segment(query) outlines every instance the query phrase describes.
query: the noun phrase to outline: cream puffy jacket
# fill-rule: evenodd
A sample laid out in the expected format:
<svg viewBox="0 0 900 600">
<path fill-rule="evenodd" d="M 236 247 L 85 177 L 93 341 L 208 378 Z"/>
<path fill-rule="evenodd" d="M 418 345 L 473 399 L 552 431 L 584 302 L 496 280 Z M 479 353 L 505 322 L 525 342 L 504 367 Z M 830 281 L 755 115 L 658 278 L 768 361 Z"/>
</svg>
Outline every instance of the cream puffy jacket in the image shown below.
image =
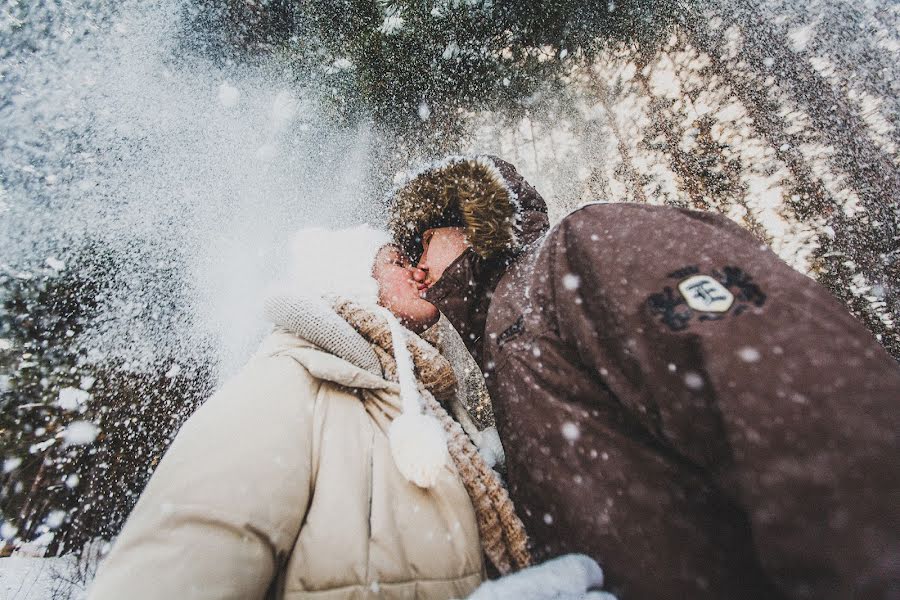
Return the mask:
<svg viewBox="0 0 900 600">
<path fill-rule="evenodd" d="M 404 479 L 393 463 L 386 432 L 392 418 L 401 412 L 398 385 L 285 331 L 275 331 L 246 366 L 188 420 L 159 465 L 107 559 L 101 565 L 89 596 L 93 600 L 311 598 L 463 598 L 485 578 L 474 512 L 469 497 L 450 464 L 435 486 L 424 491 Z"/>
</svg>

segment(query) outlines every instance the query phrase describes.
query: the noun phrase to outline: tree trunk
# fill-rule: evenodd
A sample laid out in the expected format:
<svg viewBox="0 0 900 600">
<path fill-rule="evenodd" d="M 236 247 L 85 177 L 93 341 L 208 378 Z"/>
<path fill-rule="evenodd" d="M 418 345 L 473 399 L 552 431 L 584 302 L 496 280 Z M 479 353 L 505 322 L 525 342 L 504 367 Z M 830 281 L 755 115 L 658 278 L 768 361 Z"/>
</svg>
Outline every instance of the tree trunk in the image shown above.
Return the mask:
<svg viewBox="0 0 900 600">
<path fill-rule="evenodd" d="M 740 59 L 742 69 L 735 68 L 737 61 L 725 57 L 723 35 L 709 27 L 708 16 L 697 14 L 686 20 L 692 42 L 710 57 L 715 72 L 723 78 L 748 110 L 757 127 L 796 177 L 799 200 L 793 204 L 799 215 L 823 215 L 836 234 L 834 240 L 825 240 L 817 255 L 821 263 L 819 278 L 861 318 L 894 356 L 900 358 L 900 336 L 890 323 L 900 321 L 900 294 L 891 293 L 900 277 L 900 253 L 896 249 L 900 236 L 900 215 L 897 211 L 897 200 L 900 196 L 900 172 L 893 163 L 868 137 L 864 122 L 848 105 L 847 100 L 792 51 L 783 32 L 776 31 L 754 7 L 744 2 L 718 3 L 716 9 L 724 22 L 739 25 L 745 38 Z M 798 147 L 809 141 L 799 132 L 790 132 L 778 113 L 781 106 L 762 82 L 770 74 L 778 76 L 777 85 L 809 114 L 812 126 L 832 147 L 831 163 L 846 176 L 845 185 L 856 192 L 869 218 L 864 220 L 838 210 L 823 183 L 812 171 Z M 862 274 L 869 283 L 883 291 L 887 309 L 874 309 L 871 301 L 851 292 L 855 273 Z M 766 66 L 767 58 L 774 60 L 771 73 Z"/>
<path fill-rule="evenodd" d="M 625 180 L 634 191 L 635 201 L 647 204 L 647 198 L 644 192 L 642 177 L 635 167 L 629 150 L 615 120 L 615 113 L 610 97 L 610 90 L 606 83 L 597 77 L 590 65 L 587 68 L 587 78 L 590 89 L 592 89 L 603 106 L 606 114 L 609 126 L 617 142 L 617 147 L 622 160 L 621 173 Z"/>
</svg>

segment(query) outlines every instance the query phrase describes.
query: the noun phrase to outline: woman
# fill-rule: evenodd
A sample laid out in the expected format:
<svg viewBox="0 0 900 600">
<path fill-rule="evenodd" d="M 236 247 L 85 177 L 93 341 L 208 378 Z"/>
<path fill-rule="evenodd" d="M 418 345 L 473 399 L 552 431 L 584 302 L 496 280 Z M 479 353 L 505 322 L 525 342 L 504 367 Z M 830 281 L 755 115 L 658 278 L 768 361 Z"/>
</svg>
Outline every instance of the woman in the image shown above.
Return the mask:
<svg viewBox="0 0 900 600">
<path fill-rule="evenodd" d="M 90 593 L 92 599 L 191 598 L 464 598 L 485 579 L 484 554 L 501 574 L 529 565 L 525 533 L 499 480 L 440 402 L 453 402 L 455 378 L 449 363 L 433 347 L 409 331 L 421 332 L 439 320 L 436 308 L 419 297 L 407 260 L 381 233 L 364 227 L 342 232 L 308 231 L 294 244 L 303 258 L 294 279 L 299 289 L 268 300 L 265 311 L 276 327 L 249 363 L 186 422 L 160 464 L 98 574 Z"/>
</svg>

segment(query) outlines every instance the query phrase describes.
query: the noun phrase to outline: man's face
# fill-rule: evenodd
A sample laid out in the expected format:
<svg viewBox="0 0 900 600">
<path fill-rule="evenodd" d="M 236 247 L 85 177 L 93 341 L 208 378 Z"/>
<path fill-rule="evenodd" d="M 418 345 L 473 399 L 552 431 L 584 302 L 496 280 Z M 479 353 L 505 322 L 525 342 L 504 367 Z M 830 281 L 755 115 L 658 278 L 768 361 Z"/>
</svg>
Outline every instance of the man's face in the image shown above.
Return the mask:
<svg viewBox="0 0 900 600">
<path fill-rule="evenodd" d="M 463 227 L 440 227 L 426 230 L 422 236 L 423 252 L 417 266 L 413 272 L 413 278 L 417 285 L 420 294 L 440 279 L 447 267 L 451 264 L 469 248 Z"/>
</svg>

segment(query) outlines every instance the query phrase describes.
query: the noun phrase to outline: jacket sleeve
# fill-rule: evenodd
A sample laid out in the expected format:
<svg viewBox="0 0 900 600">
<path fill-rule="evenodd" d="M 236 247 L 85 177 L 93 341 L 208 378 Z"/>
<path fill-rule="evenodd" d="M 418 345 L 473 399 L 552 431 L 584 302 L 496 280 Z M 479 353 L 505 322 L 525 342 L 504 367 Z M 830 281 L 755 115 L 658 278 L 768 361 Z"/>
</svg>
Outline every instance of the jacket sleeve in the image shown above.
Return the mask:
<svg viewBox="0 0 900 600">
<path fill-rule="evenodd" d="M 280 566 L 294 545 L 310 499 L 312 451 L 311 422 L 317 383 L 290 357 L 256 357 L 205 404 L 185 423 L 157 468 L 109 554 L 101 565 L 89 595 L 92 600 L 151 599 L 263 599 Z"/>
<path fill-rule="evenodd" d="M 573 358 L 603 379 L 603 383 L 660 444 L 701 473 L 747 516 L 760 565 L 765 573 L 787 598 L 887 598 L 899 583 L 900 477 L 895 465 L 898 452 L 900 369 L 891 357 L 841 303 L 817 283 L 788 266 L 758 240 L 721 215 L 627 204 L 583 208 L 564 220 L 545 244 L 553 284 L 550 313 Z"/>
</svg>

